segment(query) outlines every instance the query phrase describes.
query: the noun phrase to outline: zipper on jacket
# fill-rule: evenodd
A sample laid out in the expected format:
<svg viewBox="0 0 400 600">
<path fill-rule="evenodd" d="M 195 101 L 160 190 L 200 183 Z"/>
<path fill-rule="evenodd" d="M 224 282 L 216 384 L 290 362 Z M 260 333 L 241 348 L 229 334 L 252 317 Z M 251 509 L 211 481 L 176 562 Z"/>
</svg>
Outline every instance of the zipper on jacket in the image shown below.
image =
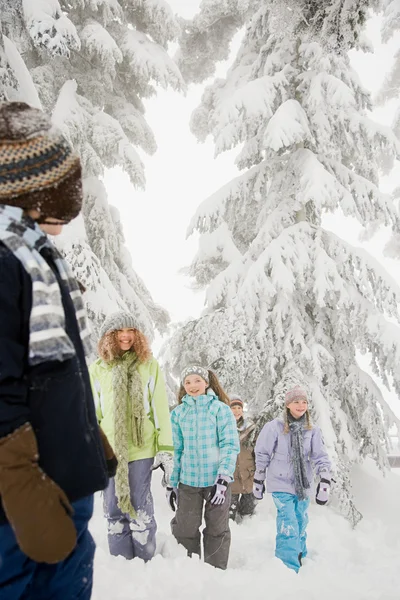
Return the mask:
<svg viewBox="0 0 400 600">
<path fill-rule="evenodd" d="M 199 466 L 199 472 L 201 477 L 202 473 L 202 467 L 200 459 L 199 461 L 198 442 L 199 438 L 198 417 L 198 404 L 196 400 L 195 399 L 196 415 L 196 447 L 197 463 Z M 199 481 L 196 483 L 200 483 L 201 482 Z M 200 476 L 199 478 L 199 480 L 200 480 Z"/>
</svg>

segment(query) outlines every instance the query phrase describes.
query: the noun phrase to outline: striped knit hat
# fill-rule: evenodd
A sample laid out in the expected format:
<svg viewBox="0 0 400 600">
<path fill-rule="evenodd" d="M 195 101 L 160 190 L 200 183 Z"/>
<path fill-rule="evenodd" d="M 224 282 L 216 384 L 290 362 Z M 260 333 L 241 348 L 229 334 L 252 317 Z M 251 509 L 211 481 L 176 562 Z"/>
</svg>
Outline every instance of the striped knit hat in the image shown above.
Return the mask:
<svg viewBox="0 0 400 600">
<path fill-rule="evenodd" d="M 232 407 L 236 405 L 242 407 L 243 409 L 244 405 L 244 404 L 242 400 L 239 396 L 235 394 L 231 394 L 229 397 L 230 401 L 230 407 Z"/>
<path fill-rule="evenodd" d="M 21 102 L 0 102 L 0 203 L 25 209 L 36 209 L 41 213 L 40 222 L 49 217 L 68 222 L 79 214 L 82 203 L 82 191 L 81 168 L 79 157 L 74 152 L 60 132 L 53 127 L 50 118 L 41 111 Z"/>
</svg>

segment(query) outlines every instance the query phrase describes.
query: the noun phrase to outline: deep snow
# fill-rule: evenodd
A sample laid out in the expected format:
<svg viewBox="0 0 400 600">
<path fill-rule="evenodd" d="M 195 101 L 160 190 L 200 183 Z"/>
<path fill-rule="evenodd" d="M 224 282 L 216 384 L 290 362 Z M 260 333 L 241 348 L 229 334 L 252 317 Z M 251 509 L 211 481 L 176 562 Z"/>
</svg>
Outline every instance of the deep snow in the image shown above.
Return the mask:
<svg viewBox="0 0 400 600">
<path fill-rule="evenodd" d="M 93 600 L 218 600 L 398 600 L 400 596 L 400 468 L 383 477 L 370 460 L 354 468 L 353 482 L 357 505 L 365 517 L 355 530 L 333 508 L 311 505 L 308 532 L 309 555 L 298 575 L 286 568 L 274 555 L 275 509 L 268 494 L 258 506 L 256 515 L 239 525 L 232 524 L 232 541 L 229 568 L 224 572 L 213 568 L 195 559 L 186 558 L 184 549 L 177 545 L 170 533 L 169 524 L 172 514 L 165 500 L 158 472 L 153 479 L 153 489 L 158 527 L 158 545 L 156 557 L 148 565 L 137 559 L 130 561 L 108 555 L 105 524 L 102 514 L 101 498 L 97 495 L 95 513 L 90 527 L 98 545 L 95 563 L 95 578 Z"/>
</svg>

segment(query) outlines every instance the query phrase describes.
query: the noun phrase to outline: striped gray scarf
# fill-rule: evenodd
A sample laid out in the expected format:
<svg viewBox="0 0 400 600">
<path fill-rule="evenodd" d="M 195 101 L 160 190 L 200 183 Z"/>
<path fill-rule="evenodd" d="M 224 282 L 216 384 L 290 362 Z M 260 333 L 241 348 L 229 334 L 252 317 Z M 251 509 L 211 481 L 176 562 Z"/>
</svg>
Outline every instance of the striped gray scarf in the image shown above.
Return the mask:
<svg viewBox="0 0 400 600">
<path fill-rule="evenodd" d="M 65 317 L 59 285 L 52 270 L 40 253 L 41 249 L 46 248 L 50 250 L 57 268 L 62 279 L 68 288 L 74 307 L 86 357 L 92 352 L 92 345 L 82 296 L 78 284 L 65 260 L 47 237 L 33 220 L 25 216 L 21 208 L 0 204 L 0 241 L 16 256 L 32 279 L 32 308 L 30 316 L 29 365 L 35 365 L 43 362 L 55 360 L 63 361 L 75 356 L 75 349 L 65 330 Z"/>
<path fill-rule="evenodd" d="M 307 491 L 310 487 L 310 482 L 308 481 L 307 474 L 306 463 L 304 453 L 304 433 L 305 415 L 302 415 L 299 419 L 295 419 L 288 410 L 288 416 L 287 414 L 289 429 L 291 434 L 292 456 L 292 461 L 295 479 L 295 491 L 299 501 L 308 498 Z"/>
</svg>

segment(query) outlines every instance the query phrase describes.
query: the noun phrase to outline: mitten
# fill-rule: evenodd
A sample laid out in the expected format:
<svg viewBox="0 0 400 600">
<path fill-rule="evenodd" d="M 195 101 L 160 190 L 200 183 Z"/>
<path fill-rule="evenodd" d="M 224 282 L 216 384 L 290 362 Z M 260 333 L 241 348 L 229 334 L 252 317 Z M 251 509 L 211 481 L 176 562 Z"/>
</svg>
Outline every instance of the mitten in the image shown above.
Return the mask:
<svg viewBox="0 0 400 600">
<path fill-rule="evenodd" d="M 208 500 L 211 504 L 217 505 L 221 505 L 225 502 L 226 496 L 226 492 L 228 488 L 229 483 L 231 482 L 231 478 L 229 476 L 221 474 L 217 476 L 215 483 L 210 492 Z"/>
<path fill-rule="evenodd" d="M 105 456 L 107 468 L 107 471 L 109 478 L 113 478 L 116 474 L 118 463 L 118 461 L 116 457 L 113 449 L 109 442 L 107 437 L 101 427 L 99 425 L 100 436 L 102 443 L 103 449 Z"/>
<path fill-rule="evenodd" d="M 259 500 L 263 499 L 263 498 L 265 491 L 265 486 L 264 482 L 265 478 L 265 475 L 257 471 L 256 471 L 254 476 L 253 485 L 253 494 L 256 499 Z"/>
<path fill-rule="evenodd" d="M 320 481 L 317 486 L 316 493 L 316 503 L 320 505 L 325 505 L 327 502 L 329 498 L 330 490 L 330 484 L 331 484 L 330 480 L 321 477 Z"/>
<path fill-rule="evenodd" d="M 174 462 L 173 455 L 169 452 L 161 451 L 156 454 L 153 466 L 151 467 L 152 471 L 158 468 L 161 468 L 163 472 L 162 485 L 164 487 L 170 487 L 170 478 L 173 470 Z"/>
<path fill-rule="evenodd" d="M 177 488 L 170 487 L 166 487 L 166 497 L 169 505 L 171 509 L 175 512 L 177 507 L 177 502 L 178 492 Z"/>
<path fill-rule="evenodd" d="M 4 511 L 13 530 L 20 548 L 31 560 L 52 564 L 62 561 L 73 551 L 76 545 L 76 529 L 72 518 L 73 510 L 64 491 L 42 471 L 38 464 L 38 450 L 36 438 L 31 425 L 27 423 L 0 441 L 0 493 Z"/>
</svg>

